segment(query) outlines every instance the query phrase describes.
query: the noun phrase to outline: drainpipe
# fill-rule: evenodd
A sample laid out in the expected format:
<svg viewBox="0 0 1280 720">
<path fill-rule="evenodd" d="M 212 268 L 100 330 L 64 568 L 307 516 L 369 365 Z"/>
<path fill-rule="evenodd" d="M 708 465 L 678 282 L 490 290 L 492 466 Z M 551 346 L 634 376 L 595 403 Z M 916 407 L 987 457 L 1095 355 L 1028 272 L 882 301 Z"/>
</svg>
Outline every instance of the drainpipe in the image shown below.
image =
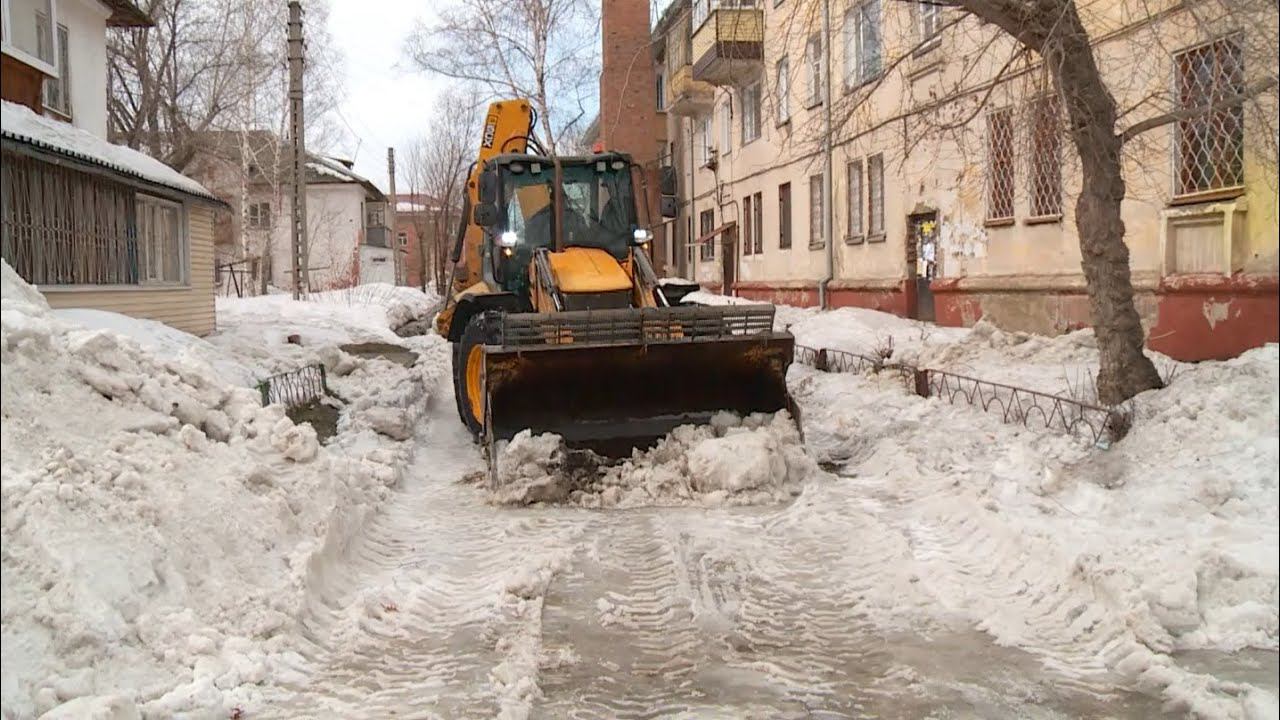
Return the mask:
<svg viewBox="0 0 1280 720">
<path fill-rule="evenodd" d="M 690 276 L 689 279 L 697 283 L 697 271 L 698 253 L 693 251 L 695 238 L 694 231 L 700 232 L 695 208 L 696 196 L 695 188 L 697 167 L 696 163 L 693 127 L 693 120 L 686 118 L 685 123 L 689 130 L 687 134 L 689 150 L 688 159 L 690 174 L 688 187 L 689 191 L 689 201 L 688 205 L 689 219 L 687 226 L 689 232 L 681 264 L 686 265 Z"/>
<path fill-rule="evenodd" d="M 822 193 L 823 191 L 823 236 L 825 241 L 826 269 L 825 277 L 818 283 L 818 301 L 821 309 L 829 309 L 830 303 L 828 287 L 834 276 L 833 199 L 832 114 L 832 74 L 830 45 L 831 37 L 830 0 L 823 0 L 823 13 L 822 17 L 823 39 L 825 95 L 823 105 L 823 145 L 824 167 Z"/>
</svg>

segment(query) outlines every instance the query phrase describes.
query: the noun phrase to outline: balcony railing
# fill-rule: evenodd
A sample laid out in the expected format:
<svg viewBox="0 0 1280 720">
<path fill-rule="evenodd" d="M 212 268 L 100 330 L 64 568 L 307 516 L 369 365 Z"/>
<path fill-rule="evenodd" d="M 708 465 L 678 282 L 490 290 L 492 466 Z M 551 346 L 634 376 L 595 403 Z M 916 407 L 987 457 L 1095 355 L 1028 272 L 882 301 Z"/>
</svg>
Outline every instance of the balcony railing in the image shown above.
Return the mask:
<svg viewBox="0 0 1280 720">
<path fill-rule="evenodd" d="M 709 9 L 706 19 L 694 27 L 692 39 L 692 79 L 718 85 L 734 85 L 758 75 L 762 66 L 763 48 L 763 11 L 758 8 L 717 6 Z"/>
</svg>

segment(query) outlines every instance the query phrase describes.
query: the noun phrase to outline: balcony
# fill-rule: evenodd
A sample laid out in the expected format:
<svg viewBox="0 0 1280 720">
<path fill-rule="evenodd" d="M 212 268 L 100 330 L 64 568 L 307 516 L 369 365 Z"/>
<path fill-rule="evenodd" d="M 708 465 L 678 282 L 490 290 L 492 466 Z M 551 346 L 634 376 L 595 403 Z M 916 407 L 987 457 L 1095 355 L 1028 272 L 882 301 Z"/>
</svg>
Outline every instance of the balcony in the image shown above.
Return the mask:
<svg viewBox="0 0 1280 720">
<path fill-rule="evenodd" d="M 720 86 L 736 85 L 758 76 L 762 68 L 763 11 L 757 8 L 713 7 L 705 19 L 694 31 L 692 38 L 692 79 Z"/>
<path fill-rule="evenodd" d="M 692 65 L 686 64 L 676 69 L 669 75 L 668 90 L 670 101 L 667 111 L 680 116 L 695 116 L 704 114 L 712 110 L 714 87 L 710 84 L 693 79 Z"/>
</svg>

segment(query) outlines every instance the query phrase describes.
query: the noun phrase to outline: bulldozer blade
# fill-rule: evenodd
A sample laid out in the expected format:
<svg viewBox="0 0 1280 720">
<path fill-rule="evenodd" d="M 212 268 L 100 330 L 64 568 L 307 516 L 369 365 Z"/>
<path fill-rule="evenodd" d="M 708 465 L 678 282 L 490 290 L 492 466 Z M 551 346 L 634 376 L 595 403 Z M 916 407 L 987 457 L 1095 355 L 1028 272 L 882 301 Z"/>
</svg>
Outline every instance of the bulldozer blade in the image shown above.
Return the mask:
<svg viewBox="0 0 1280 720">
<path fill-rule="evenodd" d="M 745 331 L 741 313 L 714 308 L 646 309 L 644 328 L 636 338 L 598 311 L 575 325 L 572 313 L 527 317 L 527 327 L 538 328 L 534 336 L 552 341 L 486 346 L 486 385 L 493 438 L 508 439 L 524 429 L 561 435 L 569 447 L 590 449 L 603 455 L 617 457 L 648 446 L 680 425 L 707 423 L 717 412 L 728 411 L 742 415 L 758 412 L 771 413 L 792 408 L 784 377 L 793 357 L 794 341 L 790 333 L 772 330 L 772 307 L 768 307 L 768 322 Z M 632 322 L 640 311 L 616 311 L 622 326 Z M 555 318 L 542 325 L 530 317 Z M 607 334 L 588 329 L 613 327 Z M 520 332 L 507 332 L 507 338 L 520 338 Z"/>
</svg>

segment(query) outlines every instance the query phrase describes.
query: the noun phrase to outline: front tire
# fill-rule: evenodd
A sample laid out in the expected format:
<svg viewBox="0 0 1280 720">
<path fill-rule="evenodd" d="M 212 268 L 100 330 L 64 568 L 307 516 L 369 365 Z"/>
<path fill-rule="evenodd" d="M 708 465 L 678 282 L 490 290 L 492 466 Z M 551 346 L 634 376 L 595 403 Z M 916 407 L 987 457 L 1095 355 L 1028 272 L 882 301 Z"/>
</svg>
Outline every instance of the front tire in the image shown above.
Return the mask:
<svg viewBox="0 0 1280 720">
<path fill-rule="evenodd" d="M 484 365 L 488 323 L 482 314 L 471 318 L 457 343 L 453 344 L 453 375 L 455 396 L 459 417 L 474 437 L 481 437 L 484 430 L 485 404 L 486 392 L 484 374 Z"/>
</svg>

